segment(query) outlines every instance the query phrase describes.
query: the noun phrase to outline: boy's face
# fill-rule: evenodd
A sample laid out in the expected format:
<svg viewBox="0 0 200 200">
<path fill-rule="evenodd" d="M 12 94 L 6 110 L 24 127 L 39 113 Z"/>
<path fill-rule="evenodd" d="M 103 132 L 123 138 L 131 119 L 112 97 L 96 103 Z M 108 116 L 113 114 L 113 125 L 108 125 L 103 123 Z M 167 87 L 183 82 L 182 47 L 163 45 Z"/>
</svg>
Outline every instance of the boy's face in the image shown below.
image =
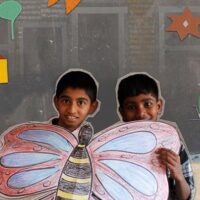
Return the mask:
<svg viewBox="0 0 200 200">
<path fill-rule="evenodd" d="M 91 102 L 90 98 L 86 93 L 84 89 L 68 87 L 63 91 L 59 97 L 54 96 L 54 102 L 57 109 L 59 113 L 58 125 L 67 129 L 70 131 L 73 131 L 78 128 L 81 124 L 87 117 L 88 115 L 94 113 L 98 105 L 98 101 L 92 102 Z"/>
<path fill-rule="evenodd" d="M 120 106 L 119 110 L 124 122 L 139 120 L 157 120 L 158 116 L 161 111 L 162 107 L 162 100 L 156 100 L 156 98 L 150 94 L 139 94 L 141 95 L 131 97 L 127 97 L 124 102 L 122 109 Z"/>
</svg>

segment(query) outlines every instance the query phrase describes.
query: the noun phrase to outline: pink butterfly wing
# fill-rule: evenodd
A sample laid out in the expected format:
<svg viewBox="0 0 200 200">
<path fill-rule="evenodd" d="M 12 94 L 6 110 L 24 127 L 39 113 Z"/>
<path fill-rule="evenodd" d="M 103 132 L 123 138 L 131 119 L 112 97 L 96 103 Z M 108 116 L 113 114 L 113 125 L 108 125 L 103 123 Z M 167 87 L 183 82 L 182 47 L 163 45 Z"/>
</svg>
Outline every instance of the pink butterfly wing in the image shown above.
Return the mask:
<svg viewBox="0 0 200 200">
<path fill-rule="evenodd" d="M 168 124 L 161 122 L 142 121 L 140 122 L 134 122 L 118 125 L 108 128 L 96 135 L 88 147 L 88 151 L 90 155 L 93 168 L 93 195 L 100 199 L 112 200 L 123 199 L 132 199 L 137 200 L 144 199 L 149 200 L 147 199 L 163 200 L 168 198 L 168 192 L 166 172 L 165 167 L 160 164 L 156 157 L 155 150 L 160 147 L 163 147 L 171 149 L 177 153 L 180 147 L 179 137 L 175 128 Z"/>
<path fill-rule="evenodd" d="M 35 123 L 31 124 L 26 124 L 20 125 L 14 128 L 3 134 L 1 139 L 2 147 L 0 151 L 0 194 L 11 197 L 16 197 L 33 194 L 47 190 L 56 189 L 63 167 L 70 154 L 73 149 L 77 144 L 77 142 L 74 136 L 62 128 L 47 124 Z"/>
</svg>

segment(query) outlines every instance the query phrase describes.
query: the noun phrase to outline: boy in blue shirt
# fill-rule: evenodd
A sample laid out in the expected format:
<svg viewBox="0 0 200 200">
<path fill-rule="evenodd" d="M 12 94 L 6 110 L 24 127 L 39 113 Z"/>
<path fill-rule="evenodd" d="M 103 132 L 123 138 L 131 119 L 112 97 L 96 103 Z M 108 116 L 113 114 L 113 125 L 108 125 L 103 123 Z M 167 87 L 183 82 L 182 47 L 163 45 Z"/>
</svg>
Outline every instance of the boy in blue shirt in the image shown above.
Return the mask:
<svg viewBox="0 0 200 200">
<path fill-rule="evenodd" d="M 136 74 L 130 75 L 120 80 L 117 90 L 117 94 L 119 106 L 119 112 L 124 122 L 139 120 L 151 120 L 155 121 L 159 119 L 161 112 L 163 108 L 163 101 L 160 96 L 159 91 L 158 85 L 155 80 L 146 74 L 139 73 L 141 74 Z M 191 167 L 189 160 L 188 155 L 185 149 L 184 144 L 181 144 L 179 155 L 168 149 L 164 148 L 159 149 L 157 152 L 159 160 L 167 167 L 167 173 L 169 185 L 169 199 L 190 200 L 194 198 L 194 182 Z"/>
</svg>

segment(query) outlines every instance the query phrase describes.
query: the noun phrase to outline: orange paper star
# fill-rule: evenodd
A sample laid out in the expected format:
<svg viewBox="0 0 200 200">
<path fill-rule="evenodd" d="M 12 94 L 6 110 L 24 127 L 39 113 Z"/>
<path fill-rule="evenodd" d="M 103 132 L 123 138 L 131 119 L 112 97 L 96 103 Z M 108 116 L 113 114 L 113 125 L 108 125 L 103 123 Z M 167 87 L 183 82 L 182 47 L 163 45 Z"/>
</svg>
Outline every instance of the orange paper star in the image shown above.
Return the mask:
<svg viewBox="0 0 200 200">
<path fill-rule="evenodd" d="M 189 8 L 185 8 L 182 14 L 183 15 L 175 15 L 167 16 L 173 21 L 166 30 L 167 31 L 173 31 L 177 32 L 181 40 L 185 39 L 189 34 L 200 38 L 200 32 L 198 28 L 198 27 L 200 24 L 200 17 L 193 16 Z"/>
<path fill-rule="evenodd" d="M 69 14 L 80 2 L 80 0 L 65 0 L 66 9 L 66 13 Z M 49 7 L 52 6 L 58 2 L 60 0 L 48 0 L 48 5 Z"/>
</svg>

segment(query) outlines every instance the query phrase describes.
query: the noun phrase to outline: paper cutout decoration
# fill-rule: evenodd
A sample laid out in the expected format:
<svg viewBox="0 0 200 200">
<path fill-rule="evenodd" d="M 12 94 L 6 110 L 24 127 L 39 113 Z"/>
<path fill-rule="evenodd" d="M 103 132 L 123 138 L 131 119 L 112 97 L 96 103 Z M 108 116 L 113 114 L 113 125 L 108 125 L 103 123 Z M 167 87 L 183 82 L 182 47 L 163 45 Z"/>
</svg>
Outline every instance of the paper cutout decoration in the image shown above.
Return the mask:
<svg viewBox="0 0 200 200">
<path fill-rule="evenodd" d="M 198 118 L 192 119 L 191 120 L 195 121 L 199 121 L 200 119 L 200 94 L 197 99 L 197 105 L 194 105 L 194 107 L 196 111 Z"/>
<path fill-rule="evenodd" d="M 197 105 L 199 117 L 200 119 L 200 94 L 198 97 L 198 104 Z"/>
<path fill-rule="evenodd" d="M 65 0 L 66 10 L 66 14 L 69 14 L 80 2 L 80 0 Z M 48 0 L 48 5 L 49 7 L 52 6 L 58 2 L 60 0 Z"/>
<path fill-rule="evenodd" d="M 14 38 L 14 24 L 15 20 L 20 13 L 22 9 L 22 8 L 21 4 L 17 1 L 13 0 L 7 0 L 3 2 L 0 5 L 0 18 L 6 19 L 12 21 L 10 22 L 11 24 L 11 37 L 13 41 Z"/>
<path fill-rule="evenodd" d="M 30 124 L 23 124 L 9 130 L 3 134 L 1 139 L 2 147 L 0 151 L 0 199 L 41 200 L 58 199 L 59 196 L 61 199 L 92 200 L 98 199 L 115 200 L 119 200 L 123 199 L 130 200 L 139 200 L 143 199 L 148 200 L 168 200 L 168 184 L 165 167 L 159 163 L 155 150 L 160 147 L 166 147 L 178 153 L 180 146 L 179 138 L 175 128 L 163 122 L 140 121 L 117 125 L 108 128 L 95 135 L 87 146 L 92 130 L 88 125 L 84 125 L 79 132 L 79 143 L 74 136 L 61 127 L 45 124 L 36 123 Z"/>
<path fill-rule="evenodd" d="M 172 22 L 168 27 L 166 30 L 167 31 L 172 31 L 177 32 L 181 40 L 185 39 L 189 34 L 190 34 L 199 38 L 200 38 L 200 32 L 199 28 L 200 22 L 200 17 L 193 16 L 189 8 L 185 8 L 182 14 L 180 15 L 172 15 L 168 16 L 172 21 Z"/>
<path fill-rule="evenodd" d="M 7 63 L 7 59 L 0 55 L 0 83 L 8 83 L 8 70 Z"/>
</svg>

